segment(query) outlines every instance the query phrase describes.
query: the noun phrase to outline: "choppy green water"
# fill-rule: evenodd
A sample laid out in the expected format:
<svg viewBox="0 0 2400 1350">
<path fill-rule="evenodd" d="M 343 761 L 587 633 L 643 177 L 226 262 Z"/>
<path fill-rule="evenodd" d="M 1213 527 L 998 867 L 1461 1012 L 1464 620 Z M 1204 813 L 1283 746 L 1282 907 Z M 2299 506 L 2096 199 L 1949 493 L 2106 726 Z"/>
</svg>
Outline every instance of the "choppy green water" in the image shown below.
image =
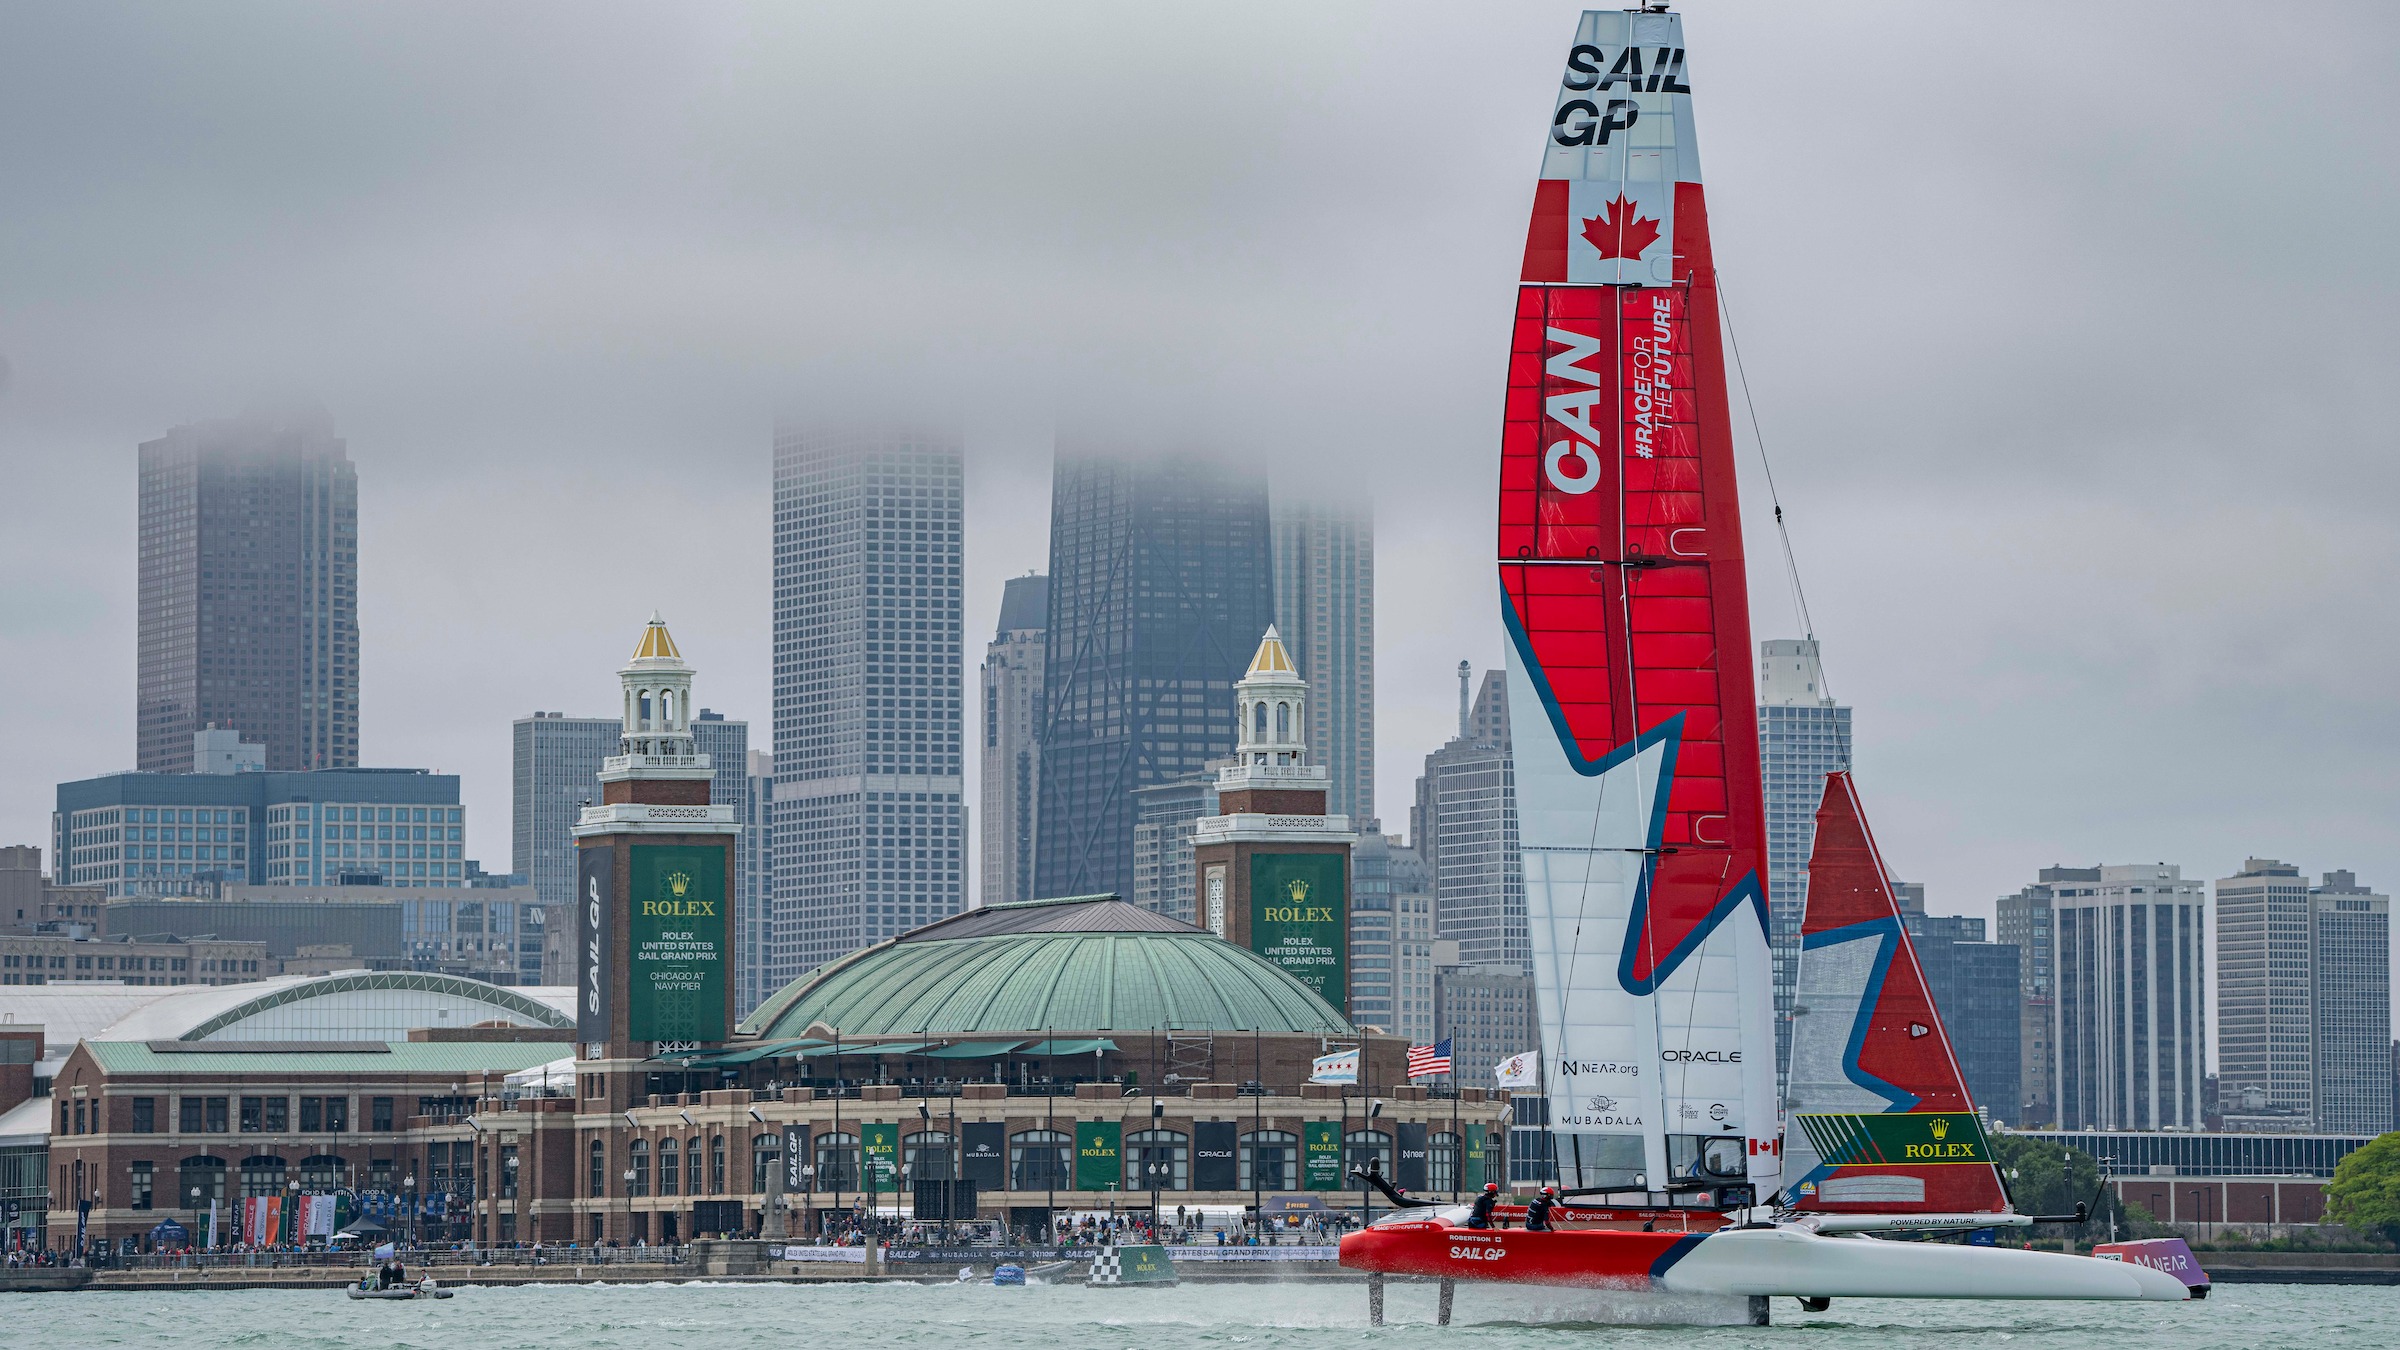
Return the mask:
<svg viewBox="0 0 2400 1350">
<path fill-rule="evenodd" d="M 1366 1326 L 1364 1288 L 1354 1284 L 1287 1284 L 1188 1284 L 1174 1289 L 1094 1290 L 1079 1287 L 707 1285 L 589 1286 L 467 1290 L 444 1302 L 352 1303 L 336 1293 L 238 1292 L 91 1293 L 0 1296 L 6 1346 L 45 1350 L 107 1346 L 210 1350 L 215 1347 L 372 1347 L 376 1350 L 551 1350 L 768 1350 L 883 1350 L 887 1347 L 1067 1347 L 1073 1350 L 1154 1350 L 1395 1346 L 1411 1350 L 1547 1350 L 1590 1345 L 1743 1347 L 1777 1346 L 1822 1350 L 1901 1345 L 2054 1347 L 2095 1350 L 2253 1350 L 2258 1347 L 2346 1350 L 2400 1346 L 2400 1287 L 2221 1286 L 2209 1301 L 2178 1305 L 1994 1304 L 1849 1301 L 1814 1316 L 1778 1299 L 1772 1327 L 1620 1325 L 1620 1320 L 1662 1311 L 1630 1299 L 1576 1306 L 1503 1306 L 1462 1293 L 1459 1325 L 1437 1329 L 1430 1286 L 1395 1286 L 1380 1333 Z M 1707 1317 L 1725 1310 L 1686 1306 L 1663 1310 L 1680 1317 Z"/>
</svg>

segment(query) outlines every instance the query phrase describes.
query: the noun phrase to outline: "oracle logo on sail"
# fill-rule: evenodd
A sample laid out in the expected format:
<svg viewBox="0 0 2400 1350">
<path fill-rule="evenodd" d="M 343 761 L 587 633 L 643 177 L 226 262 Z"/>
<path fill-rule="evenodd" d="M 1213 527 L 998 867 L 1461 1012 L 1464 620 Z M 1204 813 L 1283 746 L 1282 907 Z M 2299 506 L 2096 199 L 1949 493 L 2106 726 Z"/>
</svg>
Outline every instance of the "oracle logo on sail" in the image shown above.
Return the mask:
<svg viewBox="0 0 2400 1350">
<path fill-rule="evenodd" d="M 1662 1059 L 1667 1062 L 1676 1063 L 1738 1064 L 1742 1062 L 1742 1051 L 1674 1049 L 1662 1051 Z"/>
<path fill-rule="evenodd" d="M 1590 423 L 1591 409 L 1602 400 L 1601 377 L 1580 363 L 1600 352 L 1603 339 L 1555 326 L 1546 328 L 1547 339 L 1561 347 L 1547 358 L 1544 370 L 1552 380 L 1584 386 L 1551 394 L 1545 400 L 1545 414 L 1569 435 L 1550 443 L 1543 458 L 1545 476 L 1555 489 L 1575 496 L 1596 488 L 1601 480 L 1601 458 L 1595 447 L 1603 442 Z"/>
</svg>

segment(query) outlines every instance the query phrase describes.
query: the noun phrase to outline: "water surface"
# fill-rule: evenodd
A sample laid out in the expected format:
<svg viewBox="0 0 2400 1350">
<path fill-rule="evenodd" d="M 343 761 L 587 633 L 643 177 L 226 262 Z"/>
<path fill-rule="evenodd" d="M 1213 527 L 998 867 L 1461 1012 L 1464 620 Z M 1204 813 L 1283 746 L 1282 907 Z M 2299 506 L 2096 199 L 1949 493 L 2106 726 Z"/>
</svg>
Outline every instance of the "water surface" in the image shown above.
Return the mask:
<svg viewBox="0 0 2400 1350">
<path fill-rule="evenodd" d="M 1627 1319 L 1705 1320 L 1735 1315 L 1730 1307 L 1655 1304 L 1636 1296 L 1591 1296 L 1589 1303 L 1534 1306 L 1493 1291 L 1462 1290 L 1458 1325 L 1436 1328 L 1431 1286 L 1393 1286 L 1385 1329 L 1368 1328 L 1363 1285 L 1295 1282 L 1282 1284 L 1190 1283 L 1171 1289 L 866 1285 L 619 1285 L 466 1289 L 448 1301 L 355 1303 L 332 1291 L 93 1293 L 0 1296 L 8 1346 L 51 1350 L 92 1347 L 429 1350 L 805 1350 L 916 1350 L 921 1347 L 1064 1347 L 1070 1350 L 1303 1350 L 1371 1344 L 1409 1350 L 1578 1350 L 1587 1346 L 1793 1347 L 1802 1350 L 1904 1345 L 2079 1350 L 2369 1350 L 2400 1346 L 2400 1288 L 2263 1285 L 2221 1286 L 2208 1301 L 2183 1304 L 1963 1303 L 1845 1300 L 1825 1314 L 1805 1314 L 1789 1299 L 1773 1303 L 1774 1326 L 1621 1325 Z"/>
</svg>

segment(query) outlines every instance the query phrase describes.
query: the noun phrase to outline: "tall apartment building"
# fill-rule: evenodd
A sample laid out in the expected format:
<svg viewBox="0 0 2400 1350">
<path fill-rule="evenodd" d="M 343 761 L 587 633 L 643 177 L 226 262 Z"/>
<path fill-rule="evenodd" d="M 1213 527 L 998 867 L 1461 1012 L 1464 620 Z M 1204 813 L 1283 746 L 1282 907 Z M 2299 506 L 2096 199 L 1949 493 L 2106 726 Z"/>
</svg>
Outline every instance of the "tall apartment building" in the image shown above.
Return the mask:
<svg viewBox="0 0 2400 1350">
<path fill-rule="evenodd" d="M 101 887 L 109 897 L 215 895 L 226 884 L 293 885 L 380 884 L 411 888 L 467 886 L 457 777 L 416 770 L 348 768 L 299 773 L 261 772 L 206 774 L 122 773 L 57 785 L 51 856 L 64 884 Z"/>
<path fill-rule="evenodd" d="M 770 989 L 861 947 L 964 909 L 966 900 L 963 673 L 963 452 L 957 435 L 943 430 L 787 422 L 776 427 L 774 533 L 774 882 L 771 955 L 764 975 Z"/>
<path fill-rule="evenodd" d="M 1809 861 L 1813 847 L 1815 820 L 1827 774 L 1851 767 L 1851 708 L 1835 703 L 1825 687 L 1817 641 L 1813 638 L 1768 640 L 1761 643 L 1758 722 L 1767 849 L 1770 938 L 1774 969 L 1779 1080 L 1789 1057 L 1790 1013 L 1796 986 Z"/>
<path fill-rule="evenodd" d="M 1043 670 L 1049 602 L 1049 578 L 1036 573 L 1006 581 L 997 627 L 982 666 L 983 740 L 980 770 L 981 904 L 999 904 L 1033 899 L 1043 687 Z"/>
<path fill-rule="evenodd" d="M 2315 1128 L 2318 1133 L 2374 1134 L 2394 1127 L 2395 1104 L 2388 1066 L 2392 1043 L 2389 899 L 2359 885 L 2350 871 L 2325 872 L 2321 885 L 2311 889 L 2312 918 L 2314 1029 L 2316 1045 Z"/>
<path fill-rule="evenodd" d="M 1364 822 L 1353 856 L 1354 877 L 1350 935 L 1351 1018 L 1355 1023 L 1381 1027 L 1421 1045 L 1434 1039 L 1433 895 L 1421 856 L 1396 837 L 1381 834 L 1377 821 Z"/>
<path fill-rule="evenodd" d="M 1529 971 L 1530 955 L 1507 716 L 1505 672 L 1487 671 L 1470 706 L 1465 695 L 1471 668 L 1460 663 L 1461 712 L 1459 736 L 1426 757 L 1411 814 L 1411 841 L 1420 853 L 1433 885 L 1436 938 L 1458 943 L 1458 962 L 1467 966 L 1504 966 L 1522 972 Z"/>
<path fill-rule="evenodd" d="M 288 772 L 354 767 L 359 757 L 359 635 L 357 617 L 357 489 L 355 471 L 327 416 L 319 410 L 279 417 L 260 412 L 181 426 L 139 447 L 138 514 L 137 768 L 143 772 L 178 773 L 193 770 L 194 734 L 213 725 L 264 747 L 266 769 Z"/>
<path fill-rule="evenodd" d="M 1521 1052 L 1540 1049 L 1535 982 L 1521 967 L 1495 963 L 1453 963 L 1448 941 L 1441 941 L 1435 974 L 1435 1039 L 1450 1038 L 1457 1084 L 1492 1088 L 1498 1062 Z"/>
<path fill-rule="evenodd" d="M 2036 882 L 1997 900 L 1995 929 L 1998 941 L 2019 948 L 2019 973 L 2020 1117 L 2002 1117 L 2027 1128 L 2055 1124 L 2057 1117 L 2054 984 L 2055 948 L 2053 886 L 2077 882 L 2099 882 L 2099 869 L 2042 868 Z"/>
<path fill-rule="evenodd" d="M 737 965 L 735 970 L 736 1018 L 742 1018 L 780 987 L 769 982 L 769 961 L 772 948 L 772 820 L 773 758 L 770 752 L 753 749 L 746 753 L 744 793 L 738 818 L 743 828 L 736 841 L 737 883 L 735 924 Z"/>
<path fill-rule="evenodd" d="M 1133 886 L 1128 898 L 1137 905 L 1195 925 L 1199 924 L 1194 846 L 1197 821 L 1220 813 L 1216 774 L 1213 770 L 1134 790 Z"/>
<path fill-rule="evenodd" d="M 600 773 L 605 760 L 619 752 L 622 718 L 571 717 L 562 712 L 540 711 L 512 722 L 512 871 L 527 878 L 543 904 L 572 904 L 575 884 L 576 852 L 571 831 L 583 807 L 601 802 Z M 701 708 L 689 727 L 699 752 L 712 757 L 711 801 L 742 808 L 748 800 L 748 723 Z"/>
<path fill-rule="evenodd" d="M 1132 893 L 1136 790 L 1194 775 L 1232 752 L 1236 740 L 1234 689 L 1261 634 L 1273 623 L 1267 486 L 1255 475 L 1192 459 L 1131 462 L 1093 454 L 1061 452 L 1054 468 L 1035 882 L 1040 895 Z"/>
<path fill-rule="evenodd" d="M 1278 499 L 1270 508 L 1275 623 L 1300 672 L 1309 682 L 1314 713 L 1307 733 L 1311 760 L 1329 768 L 1332 787 L 1327 811 L 1359 820 L 1375 818 L 1374 689 L 1374 529 L 1371 503 Z"/>
<path fill-rule="evenodd" d="M 2203 953 L 2208 904 L 2205 884 L 2181 878 L 2179 867 L 2163 864 L 2100 866 L 2098 880 L 2053 884 L 2056 1074 L 2059 1126 L 2071 1130 L 2200 1129 L 2207 1040 Z"/>
<path fill-rule="evenodd" d="M 2308 883 L 2297 867 L 2271 859 L 2249 858 L 2238 873 L 2215 883 L 2218 1053 L 2221 1100 L 2235 1104 L 2239 1115 L 2284 1119 L 2292 1130 L 2307 1130 L 2313 1114 L 2316 1074 L 2312 945 L 2314 908 Z"/>
</svg>

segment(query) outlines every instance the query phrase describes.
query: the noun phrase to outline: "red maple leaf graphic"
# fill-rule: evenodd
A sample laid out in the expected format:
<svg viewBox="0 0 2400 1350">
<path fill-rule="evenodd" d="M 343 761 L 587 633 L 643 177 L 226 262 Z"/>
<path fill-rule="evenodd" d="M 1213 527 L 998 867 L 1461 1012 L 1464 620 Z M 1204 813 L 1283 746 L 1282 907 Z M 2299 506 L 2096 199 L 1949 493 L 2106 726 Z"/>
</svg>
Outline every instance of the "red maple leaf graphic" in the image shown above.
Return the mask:
<svg viewBox="0 0 2400 1350">
<path fill-rule="evenodd" d="M 1621 195 L 1604 205 L 1599 216 L 1584 221 L 1582 235 L 1598 252 L 1600 258 L 1636 259 L 1660 237 L 1659 221 L 1639 216 L 1632 201 Z"/>
</svg>

